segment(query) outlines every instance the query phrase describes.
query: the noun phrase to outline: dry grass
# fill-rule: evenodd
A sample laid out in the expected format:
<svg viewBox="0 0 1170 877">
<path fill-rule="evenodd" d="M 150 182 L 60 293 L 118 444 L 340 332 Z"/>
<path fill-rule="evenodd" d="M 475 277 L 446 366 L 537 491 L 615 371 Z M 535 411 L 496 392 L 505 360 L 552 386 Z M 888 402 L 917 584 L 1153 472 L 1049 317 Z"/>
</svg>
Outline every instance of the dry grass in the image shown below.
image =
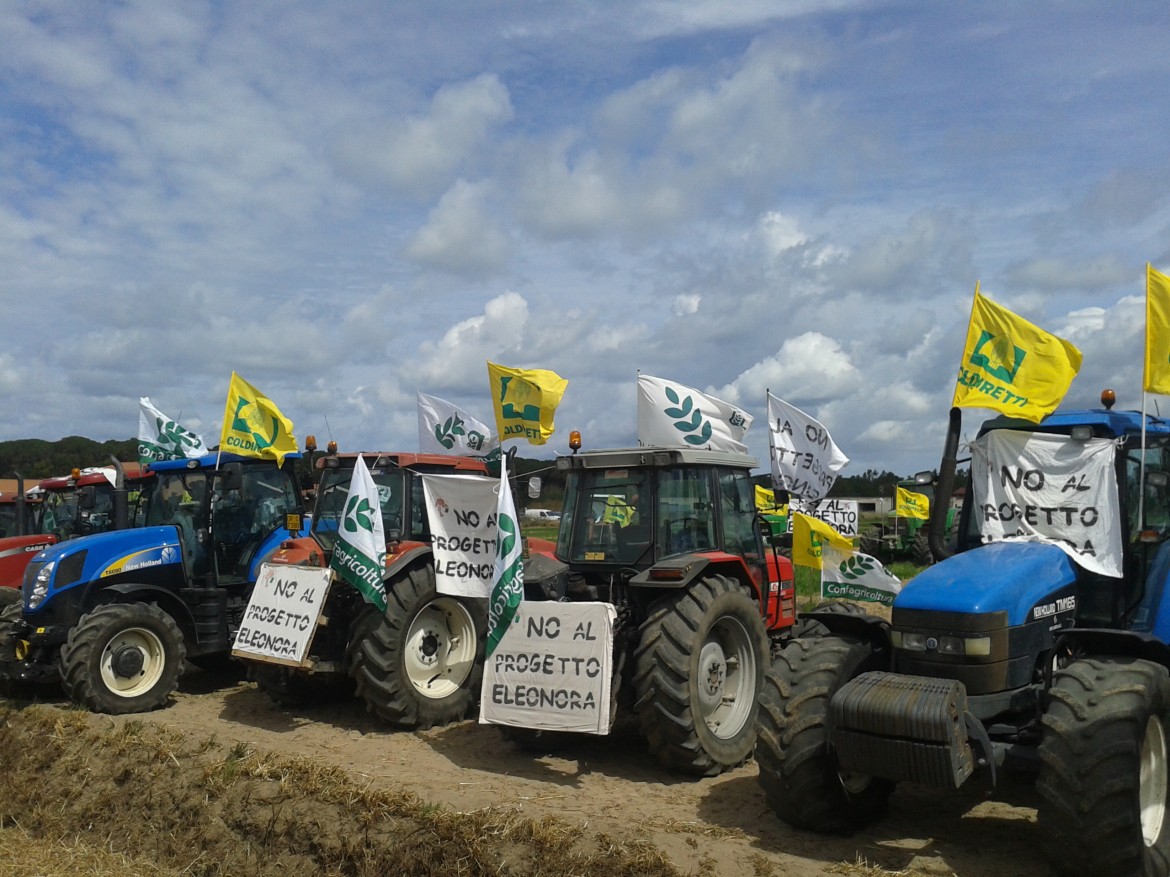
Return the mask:
<svg viewBox="0 0 1170 877">
<path fill-rule="evenodd" d="M 213 739 L 194 740 L 168 729 L 136 721 L 119 724 L 84 713 L 43 706 L 16 709 L 0 702 L 0 859 L 13 864 L 12 875 L 50 877 L 183 874 L 192 877 L 280 877 L 298 874 L 374 877 L 385 875 L 507 875 L 513 877 L 602 874 L 617 877 L 674 877 L 679 873 L 653 845 L 586 834 L 582 829 L 553 818 L 533 820 L 495 809 L 458 813 L 425 802 L 405 791 L 387 791 L 358 783 L 342 770 L 303 758 L 285 758 L 241 744 L 222 746 Z"/>
</svg>

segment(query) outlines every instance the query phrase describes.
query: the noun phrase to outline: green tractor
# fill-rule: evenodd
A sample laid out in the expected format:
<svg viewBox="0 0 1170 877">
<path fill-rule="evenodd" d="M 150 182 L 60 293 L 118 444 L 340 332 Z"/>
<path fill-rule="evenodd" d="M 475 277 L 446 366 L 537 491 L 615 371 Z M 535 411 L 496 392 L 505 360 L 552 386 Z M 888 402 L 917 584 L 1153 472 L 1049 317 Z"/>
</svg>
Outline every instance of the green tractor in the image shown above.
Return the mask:
<svg viewBox="0 0 1170 877">
<path fill-rule="evenodd" d="M 884 562 L 896 560 L 908 560 L 920 566 L 928 566 L 934 562 L 928 539 L 928 509 L 933 509 L 936 500 L 935 483 L 929 473 L 921 473 L 913 479 L 904 479 L 896 483 L 894 494 L 894 509 L 880 519 L 862 530 L 859 536 L 859 550 Z M 912 509 L 915 502 L 899 504 L 898 499 L 900 493 L 925 497 L 929 507 L 923 509 L 923 518 L 906 514 L 906 506 Z M 952 534 L 955 517 L 955 509 L 953 504 L 947 508 L 945 524 L 947 534 Z"/>
</svg>

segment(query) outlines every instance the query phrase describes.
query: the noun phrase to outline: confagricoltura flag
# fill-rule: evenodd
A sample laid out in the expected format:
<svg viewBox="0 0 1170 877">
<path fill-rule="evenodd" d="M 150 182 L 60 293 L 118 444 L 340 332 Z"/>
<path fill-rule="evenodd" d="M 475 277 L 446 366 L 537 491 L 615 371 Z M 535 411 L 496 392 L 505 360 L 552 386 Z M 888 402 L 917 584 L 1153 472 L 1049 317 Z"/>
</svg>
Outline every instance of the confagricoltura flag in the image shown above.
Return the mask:
<svg viewBox="0 0 1170 877">
<path fill-rule="evenodd" d="M 977 283 L 967 337 L 952 404 L 956 407 L 986 408 L 1037 423 L 1058 406 L 1079 370 L 1082 358 L 1079 350 L 1069 342 L 1045 331 L 981 295 Z"/>
<path fill-rule="evenodd" d="M 747 447 L 742 441 L 754 418 L 741 408 L 682 384 L 639 373 L 638 378 L 637 438 L 640 444 L 648 446 L 676 446 L 746 453 Z"/>
<path fill-rule="evenodd" d="M 485 657 L 490 658 L 512 621 L 523 598 L 523 550 L 519 524 L 507 477 L 506 459 L 502 459 L 499 495 L 497 505 L 497 519 L 498 533 L 495 566 L 492 589 L 488 605 L 488 620 Z"/>
<path fill-rule="evenodd" d="M 330 566 L 336 575 L 356 589 L 366 601 L 384 611 L 388 603 L 383 583 L 386 552 L 386 541 L 377 487 L 363 459 L 360 455 L 355 465 L 342 518 L 339 523 L 338 536 Z"/>
<path fill-rule="evenodd" d="M 140 416 L 138 436 L 138 448 L 139 462 L 144 465 L 150 462 L 198 457 L 208 452 L 201 436 L 183 427 L 160 411 L 153 405 L 148 397 L 140 397 Z"/>
<path fill-rule="evenodd" d="M 273 402 L 233 371 L 229 385 L 219 450 L 246 456 L 274 459 L 281 465 L 286 454 L 298 451 L 291 421 L 284 416 Z"/>
</svg>

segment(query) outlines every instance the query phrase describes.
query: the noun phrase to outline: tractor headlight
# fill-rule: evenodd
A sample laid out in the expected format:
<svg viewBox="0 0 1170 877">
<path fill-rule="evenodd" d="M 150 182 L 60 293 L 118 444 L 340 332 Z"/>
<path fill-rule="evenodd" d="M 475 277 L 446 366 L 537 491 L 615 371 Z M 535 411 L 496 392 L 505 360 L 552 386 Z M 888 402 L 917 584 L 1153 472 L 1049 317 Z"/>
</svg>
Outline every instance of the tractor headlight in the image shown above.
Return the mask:
<svg viewBox="0 0 1170 877">
<path fill-rule="evenodd" d="M 37 608 L 46 597 L 57 561 L 48 561 L 36 572 L 28 597 L 28 606 L 33 609 Z"/>
<path fill-rule="evenodd" d="M 908 651 L 924 652 L 927 648 L 927 638 L 926 634 L 910 632 L 904 633 L 901 631 L 894 630 L 891 635 L 893 646 L 899 649 L 904 649 Z"/>
<path fill-rule="evenodd" d="M 941 635 L 937 636 L 918 632 L 904 632 L 895 630 L 890 633 L 894 648 L 914 652 L 936 652 L 941 655 L 981 657 L 988 657 L 991 653 L 991 636 L 968 637 L 953 635 Z"/>
</svg>

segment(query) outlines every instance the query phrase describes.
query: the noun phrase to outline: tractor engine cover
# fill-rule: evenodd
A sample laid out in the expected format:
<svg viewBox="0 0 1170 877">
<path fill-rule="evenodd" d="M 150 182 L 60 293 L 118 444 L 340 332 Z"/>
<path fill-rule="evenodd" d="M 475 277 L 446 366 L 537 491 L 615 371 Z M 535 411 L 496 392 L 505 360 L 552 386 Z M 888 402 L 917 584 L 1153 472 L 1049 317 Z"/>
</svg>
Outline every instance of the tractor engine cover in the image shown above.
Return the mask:
<svg viewBox="0 0 1170 877">
<path fill-rule="evenodd" d="M 832 697 L 829 708 L 830 736 L 840 770 L 921 783 L 937 787 L 957 788 L 974 772 L 975 756 L 967 738 L 965 718 L 967 696 L 964 686 L 958 681 L 874 671 L 864 673 L 844 684 Z"/>
</svg>

